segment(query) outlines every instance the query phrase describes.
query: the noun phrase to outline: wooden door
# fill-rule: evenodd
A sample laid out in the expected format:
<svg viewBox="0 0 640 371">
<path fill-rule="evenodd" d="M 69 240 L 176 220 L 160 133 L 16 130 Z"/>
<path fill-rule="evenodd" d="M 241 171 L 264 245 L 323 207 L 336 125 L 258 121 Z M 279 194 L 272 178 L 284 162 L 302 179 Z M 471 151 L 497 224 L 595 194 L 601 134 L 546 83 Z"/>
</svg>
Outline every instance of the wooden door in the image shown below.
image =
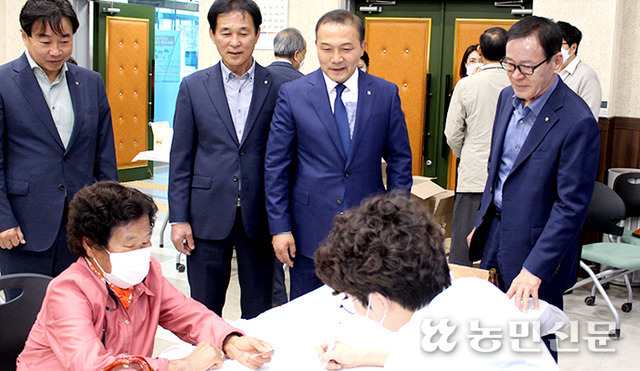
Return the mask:
<svg viewBox="0 0 640 371">
<path fill-rule="evenodd" d="M 501 27 L 508 30 L 518 19 L 485 19 L 455 18 L 455 30 L 453 58 L 453 76 L 454 86 L 460 79 L 460 68 L 463 55 L 468 46 L 479 43 L 479 38 L 484 31 L 492 27 Z M 450 151 L 448 163 L 447 189 L 454 190 L 456 185 L 457 165 L 457 159 Z M 452 91 L 449 91 L 450 98 Z"/>
<path fill-rule="evenodd" d="M 408 129 L 412 155 L 412 174 L 417 175 L 422 175 L 423 153 L 427 88 L 427 75 L 429 71 L 429 66 L 431 22 L 431 18 L 365 18 L 367 49 L 370 59 L 369 73 L 383 78 L 396 84 L 399 89 L 399 94 Z"/>
<path fill-rule="evenodd" d="M 95 12 L 98 19 L 96 37 L 97 46 L 94 60 L 95 68 L 103 74 L 111 110 L 119 178 L 123 181 L 151 178 L 153 169 L 152 163 L 148 161 L 131 162 L 138 153 L 152 148 L 152 135 L 148 124 L 152 119 L 152 67 L 155 14 L 155 8 L 151 6 L 124 4 L 113 4 L 113 8 L 121 9 L 118 13 L 106 13 L 101 3 L 96 3 Z"/>
</svg>

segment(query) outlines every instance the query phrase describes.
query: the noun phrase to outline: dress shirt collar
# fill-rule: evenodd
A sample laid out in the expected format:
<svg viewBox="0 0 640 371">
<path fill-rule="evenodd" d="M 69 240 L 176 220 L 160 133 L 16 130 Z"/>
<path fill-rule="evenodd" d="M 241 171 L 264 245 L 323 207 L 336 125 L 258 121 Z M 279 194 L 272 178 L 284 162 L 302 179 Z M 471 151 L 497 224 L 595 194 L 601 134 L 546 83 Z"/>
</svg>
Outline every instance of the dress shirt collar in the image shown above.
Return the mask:
<svg viewBox="0 0 640 371">
<path fill-rule="evenodd" d="M 576 70 L 578 65 L 581 61 L 581 59 L 577 56 L 563 69 L 562 73 L 566 73 L 567 77 L 568 75 L 572 75 Z"/>
<path fill-rule="evenodd" d="M 502 67 L 500 63 L 499 62 L 495 62 L 493 63 L 489 63 L 482 66 L 481 71 L 487 70 L 498 69 L 502 69 Z"/>
<path fill-rule="evenodd" d="M 545 104 L 549 97 L 558 85 L 559 77 L 556 75 L 554 82 L 550 88 L 533 102 L 526 107 L 537 117 Z M 519 98 L 514 94 L 512 100 L 513 105 L 516 110 L 521 110 L 526 109 L 522 107 L 524 100 Z"/>
<path fill-rule="evenodd" d="M 343 83 L 346 87 L 347 91 L 353 92 L 357 94 L 358 90 L 358 84 L 359 72 L 357 68 L 350 78 Z M 327 89 L 329 93 L 339 84 L 334 81 L 326 75 L 323 70 L 322 74 L 324 78 Z"/>
<path fill-rule="evenodd" d="M 44 76 L 49 84 L 52 85 L 57 83 L 63 79 L 68 68 L 66 62 L 63 65 L 61 69 L 56 77 L 53 82 L 51 82 L 43 69 L 33 60 L 28 51 L 24 51 L 31 68 L 36 74 L 36 76 L 40 75 L 40 77 Z"/>
<path fill-rule="evenodd" d="M 248 71 L 242 76 L 238 76 L 233 72 L 225 65 L 223 61 L 220 61 L 221 68 L 221 72 L 225 83 L 229 82 L 230 79 L 234 76 L 235 76 L 240 79 L 244 79 L 247 75 L 251 82 L 252 81 L 254 80 L 255 72 L 255 59 L 253 59 L 252 64 Z"/>
<path fill-rule="evenodd" d="M 277 62 L 284 62 L 292 65 L 292 62 L 290 60 L 283 58 L 278 58 L 274 61 Z"/>
</svg>

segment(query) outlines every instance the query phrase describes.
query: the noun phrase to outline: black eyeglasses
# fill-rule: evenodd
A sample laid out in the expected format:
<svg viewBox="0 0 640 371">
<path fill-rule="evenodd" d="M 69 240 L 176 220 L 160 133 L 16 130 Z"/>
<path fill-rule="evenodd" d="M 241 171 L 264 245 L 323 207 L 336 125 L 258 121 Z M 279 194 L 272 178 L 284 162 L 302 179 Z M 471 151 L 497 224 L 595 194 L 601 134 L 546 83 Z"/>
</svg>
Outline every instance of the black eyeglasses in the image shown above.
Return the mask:
<svg viewBox="0 0 640 371">
<path fill-rule="evenodd" d="M 549 57 L 538 64 L 534 66 L 524 65 L 517 65 L 513 63 L 503 60 L 500 62 L 503 69 L 507 71 L 508 72 L 514 72 L 516 68 L 524 75 L 533 75 L 536 68 L 537 68 L 551 59 Z"/>
</svg>

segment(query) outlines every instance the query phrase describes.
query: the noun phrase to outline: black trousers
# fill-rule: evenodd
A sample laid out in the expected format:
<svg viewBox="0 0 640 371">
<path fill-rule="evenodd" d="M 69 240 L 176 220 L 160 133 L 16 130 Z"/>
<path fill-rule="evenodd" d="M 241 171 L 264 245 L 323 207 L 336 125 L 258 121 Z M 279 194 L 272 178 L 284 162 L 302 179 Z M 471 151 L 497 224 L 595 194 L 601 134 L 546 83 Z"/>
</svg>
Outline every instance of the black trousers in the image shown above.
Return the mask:
<svg viewBox="0 0 640 371">
<path fill-rule="evenodd" d="M 465 266 L 473 265 L 469 258 L 469 249 L 466 238 L 473 229 L 482 197 L 482 193 L 456 193 L 452 221 L 451 246 L 449 256 L 449 262 L 452 263 Z"/>
<path fill-rule="evenodd" d="M 236 252 L 238 270 L 238 275 L 241 293 L 241 317 L 247 319 L 252 318 L 272 307 L 274 253 L 272 248 L 270 235 L 266 235 L 260 239 L 250 239 L 243 226 L 240 208 L 238 208 L 233 228 L 228 237 L 222 240 L 195 239 L 195 249 L 187 258 L 187 270 L 192 298 L 202 303 L 221 317 L 225 302 L 226 294 L 231 274 L 231 265 L 234 248 Z"/>
</svg>

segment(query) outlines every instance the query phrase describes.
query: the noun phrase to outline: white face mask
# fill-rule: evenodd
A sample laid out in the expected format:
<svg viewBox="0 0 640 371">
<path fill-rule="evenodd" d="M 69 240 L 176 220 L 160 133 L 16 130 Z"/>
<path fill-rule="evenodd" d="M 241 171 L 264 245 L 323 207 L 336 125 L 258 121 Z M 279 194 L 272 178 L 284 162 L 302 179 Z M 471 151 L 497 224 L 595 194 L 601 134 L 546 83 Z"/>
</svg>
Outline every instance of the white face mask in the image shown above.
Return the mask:
<svg viewBox="0 0 640 371">
<path fill-rule="evenodd" d="M 467 68 L 467 76 L 471 76 L 477 68 L 481 68 L 480 69 L 483 67 L 483 63 L 481 63 L 477 62 L 479 63 L 474 63 L 467 65 L 466 70 Z"/>
<path fill-rule="evenodd" d="M 127 289 L 141 283 L 148 274 L 150 266 L 151 247 L 147 247 L 125 252 L 112 253 L 105 249 L 109 255 L 111 266 L 111 273 L 106 273 L 103 268 L 99 265 L 97 259 L 94 259 L 107 281 L 123 289 Z"/>
<path fill-rule="evenodd" d="M 300 70 L 300 67 L 301 69 L 304 63 L 305 60 L 304 56 L 301 61 L 298 61 L 296 58 L 296 61 L 299 65 L 297 69 L 298 70 Z"/>
<path fill-rule="evenodd" d="M 563 61 L 563 65 L 568 60 L 571 55 L 570 53 L 569 55 L 569 50 L 564 48 L 561 48 L 561 52 Z"/>
</svg>

